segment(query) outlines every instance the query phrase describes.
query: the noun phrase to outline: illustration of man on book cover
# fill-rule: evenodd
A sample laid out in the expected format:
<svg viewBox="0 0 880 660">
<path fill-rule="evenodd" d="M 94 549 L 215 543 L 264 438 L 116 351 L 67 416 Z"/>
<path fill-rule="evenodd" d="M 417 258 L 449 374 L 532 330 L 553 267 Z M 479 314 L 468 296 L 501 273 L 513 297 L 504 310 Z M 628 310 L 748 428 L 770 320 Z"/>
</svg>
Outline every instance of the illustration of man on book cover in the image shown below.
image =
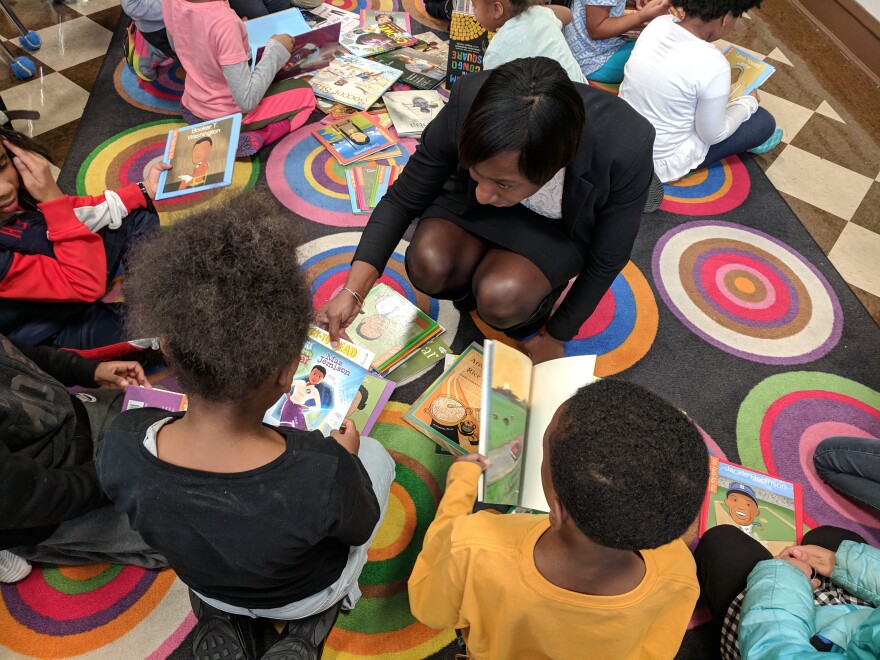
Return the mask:
<svg viewBox="0 0 880 660">
<path fill-rule="evenodd" d="M 174 144 L 173 153 L 169 155 L 172 168 L 167 174 L 162 193 L 169 193 L 186 190 L 194 191 L 200 188 L 223 182 L 226 177 L 226 171 L 230 142 L 229 138 L 233 119 L 224 119 L 216 122 L 208 122 L 190 128 L 186 127 L 178 130 Z"/>
</svg>

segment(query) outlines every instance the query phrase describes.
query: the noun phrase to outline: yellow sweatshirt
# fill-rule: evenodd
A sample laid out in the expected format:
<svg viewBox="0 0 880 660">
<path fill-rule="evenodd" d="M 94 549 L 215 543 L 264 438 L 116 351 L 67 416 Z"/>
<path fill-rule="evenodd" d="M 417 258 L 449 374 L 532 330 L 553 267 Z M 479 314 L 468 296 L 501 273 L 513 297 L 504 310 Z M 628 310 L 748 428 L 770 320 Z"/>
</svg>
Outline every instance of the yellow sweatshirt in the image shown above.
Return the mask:
<svg viewBox="0 0 880 660">
<path fill-rule="evenodd" d="M 545 580 L 534 564 L 534 548 L 539 538 L 550 527 L 547 515 L 494 515 L 485 511 L 469 516 L 476 498 L 480 469 L 475 463 L 455 462 L 448 472 L 446 491 L 409 580 L 410 605 L 415 618 L 435 629 L 462 628 L 471 657 L 492 659 L 583 658 L 634 659 L 673 658 L 679 648 L 699 593 L 694 561 L 686 545 L 680 539 L 658 549 L 641 551 L 647 571 L 641 583 L 629 593 L 615 596 L 592 596 L 565 590 Z"/>
</svg>

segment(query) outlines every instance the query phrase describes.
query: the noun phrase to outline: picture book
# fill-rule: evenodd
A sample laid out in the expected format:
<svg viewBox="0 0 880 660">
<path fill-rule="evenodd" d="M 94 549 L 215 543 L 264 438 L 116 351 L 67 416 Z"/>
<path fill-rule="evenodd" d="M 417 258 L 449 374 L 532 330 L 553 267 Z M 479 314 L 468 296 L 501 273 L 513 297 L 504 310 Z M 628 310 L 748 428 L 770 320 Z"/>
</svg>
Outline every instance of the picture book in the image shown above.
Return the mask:
<svg viewBox="0 0 880 660">
<path fill-rule="evenodd" d="M 443 40 L 435 35 L 431 32 L 425 32 L 413 36 L 420 41 L 411 47 L 422 52 L 435 54 L 441 57 L 445 62 L 448 58 L 449 46 L 448 42 Z"/>
<path fill-rule="evenodd" d="M 723 52 L 731 67 L 731 89 L 730 98 L 734 99 L 749 94 L 763 84 L 775 70 L 775 67 L 750 55 L 737 47 L 731 45 Z"/>
<path fill-rule="evenodd" d="M 417 352 L 404 362 L 389 375 L 389 379 L 399 384 L 420 377 L 451 353 L 451 349 L 443 339 L 441 335 L 424 344 Z"/>
<path fill-rule="evenodd" d="M 372 367 L 379 375 L 385 377 L 408 358 L 417 352 L 420 347 L 445 330 L 441 326 L 395 290 L 382 282 L 373 287 L 366 297 L 364 306 L 349 327 L 349 337 L 376 355 Z"/>
<path fill-rule="evenodd" d="M 338 346 L 334 350 L 359 366 L 369 369 L 375 356 L 372 351 L 356 345 L 352 343 L 343 337 L 339 337 Z M 316 326 L 310 326 L 308 332 L 308 338 L 330 348 L 330 336 L 328 331 Z"/>
<path fill-rule="evenodd" d="M 473 14 L 473 0 L 454 0 L 449 33 L 449 44 L 446 83 L 449 89 L 460 76 L 481 71 L 483 67 L 483 58 L 489 42 L 494 34 L 489 32 L 479 24 Z"/>
<path fill-rule="evenodd" d="M 345 355 L 310 337 L 303 346 L 301 357 L 289 389 L 264 415 L 263 422 L 275 426 L 297 428 L 301 430 L 317 430 L 326 435 L 340 427 L 357 395 L 368 369 L 351 360 Z"/>
<path fill-rule="evenodd" d="M 156 201 L 230 185 L 232 181 L 235 157 L 241 122 L 240 113 L 213 120 L 173 129 L 168 134 L 163 161 L 172 165 L 171 169 L 162 171 L 159 178 Z"/>
<path fill-rule="evenodd" d="M 414 44 L 419 41 L 407 32 L 401 31 L 397 26 L 385 24 L 387 25 L 365 25 L 342 33 L 340 37 L 340 45 L 354 55 L 365 57 L 371 56 Z"/>
<path fill-rule="evenodd" d="M 396 383 L 367 372 L 352 402 L 346 417 L 351 419 L 362 435 L 369 435 L 374 425 L 395 388 Z"/>
<path fill-rule="evenodd" d="M 188 402 L 185 394 L 157 388 L 150 388 L 134 385 L 130 385 L 126 387 L 121 410 L 125 411 L 140 408 L 156 408 L 174 412 L 183 411 L 187 409 Z"/>
<path fill-rule="evenodd" d="M 404 167 L 403 165 L 380 165 L 377 170 L 376 180 L 376 184 L 371 193 L 368 202 L 369 206 L 374 209 L 378 203 L 384 196 L 388 189 L 398 178 Z"/>
<path fill-rule="evenodd" d="M 709 481 L 700 518 L 700 535 L 710 528 L 723 524 L 734 525 L 766 547 L 774 556 L 787 546 L 797 544 L 801 539 L 803 527 L 803 511 L 801 487 L 797 484 L 761 473 L 715 457 L 709 457 Z"/>
<path fill-rule="evenodd" d="M 481 394 L 483 367 L 483 349 L 477 344 L 470 344 L 459 357 L 416 401 L 404 415 L 403 419 L 436 443 L 441 448 L 457 456 L 474 452 L 478 450 L 481 419 Z"/>
<path fill-rule="evenodd" d="M 514 505 L 545 512 L 549 511 L 543 490 L 540 472 L 543 455 L 543 436 L 557 409 L 581 387 L 594 381 L 595 355 L 585 355 L 561 358 L 534 365 L 525 354 L 505 344 L 488 339 L 484 343 L 483 378 L 481 398 L 482 422 L 479 437 L 479 451 L 491 462 L 481 481 L 481 500 L 487 503 Z"/>
<path fill-rule="evenodd" d="M 307 24 L 312 28 L 329 24 L 340 24 L 342 33 L 346 32 L 359 26 L 360 22 L 358 14 L 344 10 L 327 3 L 323 3 L 308 10 L 302 10 L 302 15 Z"/>
<path fill-rule="evenodd" d="M 317 96 L 357 108 L 363 110 L 369 109 L 400 76 L 401 72 L 383 64 L 352 55 L 343 54 L 338 56 L 326 67 L 317 71 L 308 81 Z"/>
<path fill-rule="evenodd" d="M 360 25 L 393 25 L 402 32 L 411 33 L 411 24 L 409 14 L 403 11 L 366 10 L 362 9 L 360 12 Z"/>
<path fill-rule="evenodd" d="M 252 69 L 258 59 L 258 49 L 265 47 L 271 37 L 276 34 L 288 34 L 295 37 L 312 29 L 304 19 L 299 9 L 292 8 L 245 21 L 244 24 L 251 50 L 251 57 Z"/>
<path fill-rule="evenodd" d="M 403 48 L 377 55 L 372 59 L 397 69 L 403 73 L 398 82 L 409 85 L 414 89 L 427 90 L 432 89 L 440 84 L 446 76 L 446 62 L 437 55 L 415 50 L 411 48 Z"/>
<path fill-rule="evenodd" d="M 349 195 L 353 213 L 359 214 L 370 213 L 372 210 L 365 198 L 369 198 L 376 183 L 376 177 L 377 165 L 370 166 L 357 166 L 350 168 L 346 168 L 344 172 L 349 190 Z"/>
<path fill-rule="evenodd" d="M 425 91 L 404 91 L 386 92 L 382 97 L 397 133 L 401 137 L 418 137 L 445 105 L 446 101 L 436 90 L 427 90 Z"/>
<path fill-rule="evenodd" d="M 327 125 L 318 125 L 313 129 L 312 133 L 333 155 L 342 165 L 346 165 L 371 154 L 381 151 L 395 144 L 398 140 L 378 124 L 372 116 L 365 112 L 359 112 Z"/>
<path fill-rule="evenodd" d="M 275 76 L 275 81 L 296 77 L 304 73 L 317 70 L 325 67 L 334 59 L 339 48 L 339 39 L 340 27 L 338 23 L 319 27 L 296 37 L 294 41 L 294 49 L 289 60 Z M 257 52 L 257 63 L 261 59 L 264 47 L 260 47 Z"/>
</svg>

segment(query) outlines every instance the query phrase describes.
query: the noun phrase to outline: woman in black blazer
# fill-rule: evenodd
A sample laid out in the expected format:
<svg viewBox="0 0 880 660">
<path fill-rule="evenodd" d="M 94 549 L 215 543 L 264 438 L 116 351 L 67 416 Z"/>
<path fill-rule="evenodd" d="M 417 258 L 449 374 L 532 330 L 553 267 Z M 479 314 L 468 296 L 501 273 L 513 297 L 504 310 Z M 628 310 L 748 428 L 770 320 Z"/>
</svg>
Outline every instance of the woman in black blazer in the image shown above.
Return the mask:
<svg viewBox="0 0 880 660">
<path fill-rule="evenodd" d="M 406 268 L 413 286 L 431 296 L 453 300 L 461 311 L 476 309 L 484 321 L 518 339 L 545 328 L 521 347 L 537 362 L 563 356 L 563 344 L 575 335 L 629 259 L 652 179 L 653 127 L 624 102 L 606 92 L 571 82 L 560 65 L 549 58 L 516 59 L 494 70 L 462 77 L 453 88 L 448 104 L 426 128 L 421 143 L 401 175 L 375 209 L 363 233 L 343 289 L 318 312 L 317 320 L 334 338 L 355 319 L 366 296 L 413 219 L 420 218 L 406 254 Z M 570 279 L 578 276 L 566 298 L 551 317 L 551 309 Z"/>
</svg>

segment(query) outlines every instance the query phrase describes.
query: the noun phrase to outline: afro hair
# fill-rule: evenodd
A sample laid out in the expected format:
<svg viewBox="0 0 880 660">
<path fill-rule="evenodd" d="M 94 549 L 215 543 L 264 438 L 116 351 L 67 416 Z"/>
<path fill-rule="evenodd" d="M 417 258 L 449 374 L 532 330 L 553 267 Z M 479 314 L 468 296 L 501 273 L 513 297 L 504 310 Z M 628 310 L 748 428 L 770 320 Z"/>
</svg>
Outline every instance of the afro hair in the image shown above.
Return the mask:
<svg viewBox="0 0 880 660">
<path fill-rule="evenodd" d="M 310 289 L 296 259 L 300 235 L 292 221 L 281 216 L 274 204 L 253 193 L 237 196 L 179 221 L 152 242 L 139 245 L 127 267 L 124 285 L 128 329 L 132 336 L 161 337 L 165 356 L 185 392 L 218 402 L 242 399 L 299 358 L 313 314 Z"/>
<path fill-rule="evenodd" d="M 683 534 L 696 518 L 708 482 L 708 453 L 700 434 L 685 414 L 657 395 L 640 386 L 623 381 L 602 380 L 582 388 L 566 403 L 553 435 L 549 440 L 550 467 L 553 485 L 557 495 L 579 530 L 596 543 L 607 547 L 625 550 L 653 549 L 668 543 Z"/>
<path fill-rule="evenodd" d="M 737 19 L 746 11 L 760 6 L 762 0 L 676 0 L 674 5 L 688 15 L 697 17 L 706 22 L 720 18 L 731 12 Z"/>
</svg>

